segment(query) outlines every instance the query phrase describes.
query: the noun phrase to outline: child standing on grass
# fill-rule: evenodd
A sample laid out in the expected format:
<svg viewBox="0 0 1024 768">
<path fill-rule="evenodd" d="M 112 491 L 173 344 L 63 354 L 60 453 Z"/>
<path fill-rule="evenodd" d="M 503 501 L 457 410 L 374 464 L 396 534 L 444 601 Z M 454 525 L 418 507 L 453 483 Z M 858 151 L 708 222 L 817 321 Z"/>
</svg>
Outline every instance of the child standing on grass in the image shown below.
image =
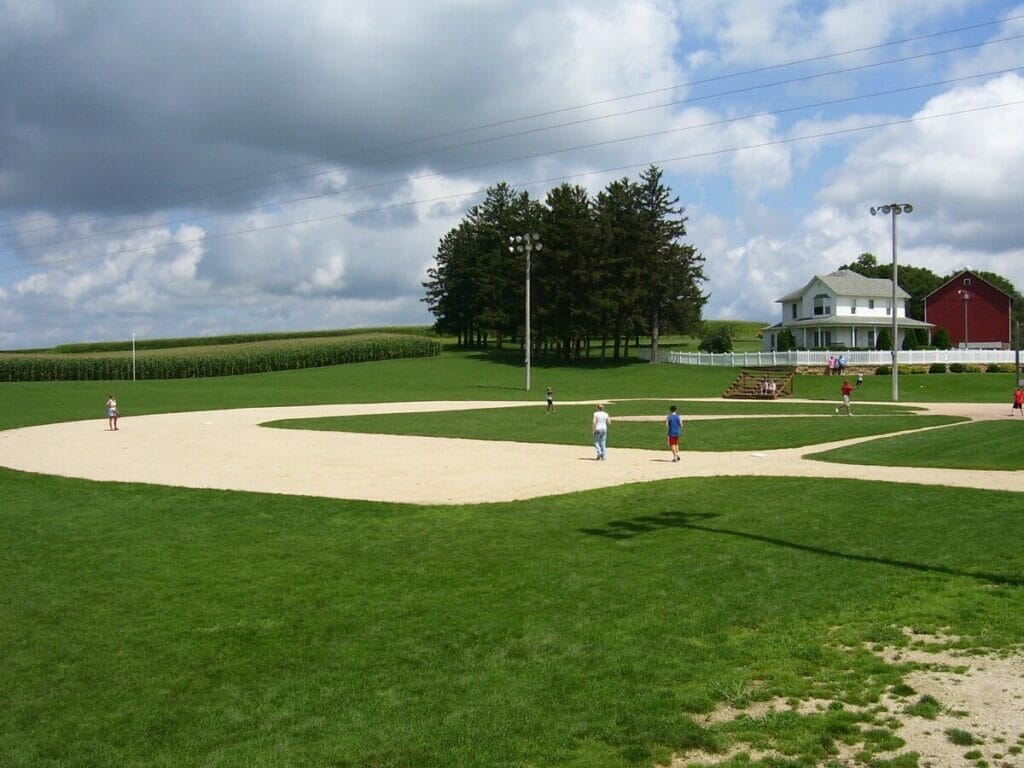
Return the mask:
<svg viewBox="0 0 1024 768">
<path fill-rule="evenodd" d="M 546 387 L 546 402 L 547 408 L 546 413 L 552 413 L 556 412 L 554 405 L 554 393 L 552 387 Z"/>
<path fill-rule="evenodd" d="M 1018 413 L 1024 418 L 1024 390 L 1018 385 L 1015 391 L 1014 391 L 1012 407 L 1010 415 L 1011 417 Z"/>
</svg>

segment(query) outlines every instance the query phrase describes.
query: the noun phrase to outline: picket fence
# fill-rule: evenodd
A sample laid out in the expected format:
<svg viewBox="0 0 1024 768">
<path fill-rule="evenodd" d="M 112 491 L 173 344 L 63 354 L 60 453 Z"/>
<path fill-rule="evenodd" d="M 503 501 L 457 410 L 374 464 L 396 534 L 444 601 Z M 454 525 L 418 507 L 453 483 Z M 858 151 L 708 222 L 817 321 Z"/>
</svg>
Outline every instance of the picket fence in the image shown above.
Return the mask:
<svg viewBox="0 0 1024 768">
<path fill-rule="evenodd" d="M 690 365 L 743 367 L 800 366 L 827 366 L 828 358 L 839 354 L 825 350 L 801 350 L 784 352 L 738 352 L 717 354 L 696 352 L 660 351 L 658 357 L 660 362 Z M 900 365 L 929 365 L 933 363 L 960 363 L 964 364 L 1015 363 L 1017 352 L 1013 350 L 981 349 L 952 349 L 948 350 L 908 350 L 899 352 L 898 361 Z M 850 351 L 842 353 L 847 357 L 847 365 L 852 367 L 890 365 L 892 360 L 890 351 Z M 649 361 L 651 356 L 650 348 L 639 348 L 637 353 L 641 360 Z"/>
</svg>

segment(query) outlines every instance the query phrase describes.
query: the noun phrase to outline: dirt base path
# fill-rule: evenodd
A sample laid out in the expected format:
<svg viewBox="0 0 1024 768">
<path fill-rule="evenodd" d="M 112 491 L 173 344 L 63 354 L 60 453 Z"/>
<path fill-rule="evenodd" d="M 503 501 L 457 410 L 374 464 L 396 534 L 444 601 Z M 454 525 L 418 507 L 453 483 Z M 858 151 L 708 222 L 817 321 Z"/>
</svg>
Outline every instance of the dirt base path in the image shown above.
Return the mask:
<svg viewBox="0 0 1024 768">
<path fill-rule="evenodd" d="M 122 419 L 119 431 L 108 431 L 106 418 L 0 431 L 0 465 L 18 470 L 96 480 L 424 504 L 475 503 L 518 500 L 671 477 L 756 476 L 791 476 L 864 479 L 933 484 L 1024 492 L 1024 471 L 925 470 L 918 472 L 901 467 L 847 465 L 808 460 L 806 454 L 871 438 L 771 451 L 702 452 L 682 451 L 682 462 L 673 463 L 667 450 L 618 449 L 614 445 L 614 424 L 606 462 L 597 462 L 587 440 L 589 424 L 580 424 L 580 445 L 574 446 L 266 428 L 259 425 L 281 419 L 513 407 L 539 407 L 533 402 L 462 401 L 277 407 L 150 415 Z M 918 405 L 927 412 L 982 418 L 1005 418 L 1007 409 L 1001 405 L 947 404 Z"/>
</svg>

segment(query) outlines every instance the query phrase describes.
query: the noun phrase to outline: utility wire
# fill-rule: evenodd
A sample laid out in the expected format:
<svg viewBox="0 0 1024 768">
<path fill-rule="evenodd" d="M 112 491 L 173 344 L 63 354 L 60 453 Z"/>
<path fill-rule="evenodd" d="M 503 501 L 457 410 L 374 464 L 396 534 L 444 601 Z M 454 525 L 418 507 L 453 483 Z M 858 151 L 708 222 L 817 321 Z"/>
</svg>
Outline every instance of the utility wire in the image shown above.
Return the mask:
<svg viewBox="0 0 1024 768">
<path fill-rule="evenodd" d="M 93 233 L 9 249 L 0 253 L 23 254 L 29 251 L 150 230 L 155 230 L 228 215 L 261 211 L 270 206 L 278 207 L 359 192 L 411 181 L 420 181 L 490 167 L 601 147 L 703 128 L 715 127 L 744 121 L 848 103 L 958 83 L 981 78 L 996 76 L 1024 69 L 1023 65 L 1015 67 L 852 96 L 766 111 L 655 131 L 623 137 L 512 157 L 395 179 L 349 189 L 315 193 L 272 203 L 226 209 L 162 221 L 156 224 L 143 224 L 110 231 Z"/>
<path fill-rule="evenodd" d="M 530 187 L 598 175 L 621 172 L 654 165 L 663 165 L 743 151 L 856 133 L 872 130 L 976 113 L 1024 104 L 1024 99 L 1009 102 L 925 116 L 894 120 L 739 146 L 677 156 L 541 179 L 511 183 L 512 188 Z M 49 267 L 107 256 L 116 256 L 155 251 L 174 246 L 191 245 L 214 240 L 305 225 L 375 213 L 379 213 L 474 196 L 486 192 L 485 187 L 472 190 L 429 198 L 299 220 L 245 228 L 237 231 L 209 234 L 193 238 L 174 240 L 161 244 L 129 249 L 122 249 L 117 252 L 75 256 L 57 260 L 44 260 L 0 269 L 1 273 L 41 266 Z"/>
<path fill-rule="evenodd" d="M 970 25 L 902 39 L 886 43 L 863 47 L 722 75 L 696 80 L 547 111 L 469 127 L 452 131 L 355 151 L 331 160 L 323 160 L 283 167 L 272 171 L 256 173 L 208 183 L 165 193 L 138 198 L 137 203 L 153 201 L 224 184 L 318 166 L 372 153 L 378 153 L 418 143 L 456 136 L 588 108 L 666 92 L 683 88 L 763 73 L 896 46 L 963 32 L 975 30 L 1024 19 L 1022 14 Z M 212 193 L 206 196 L 183 201 L 178 205 L 185 205 L 225 194 L 252 190 L 324 175 L 336 172 L 331 170 L 309 175 L 244 188 Z M 886 63 L 896 63 L 930 55 L 935 55 L 1017 38 L 1010 37 L 913 57 L 839 71 L 835 73 L 853 71 L 870 66 L 880 66 Z M 27 234 L 52 228 L 48 227 L 26 230 L 19 227 L 42 221 L 49 221 L 48 217 L 41 217 L 7 226 L 17 234 Z M 456 145 L 438 150 L 429 150 L 404 157 L 413 157 L 436 151 L 446 151 L 463 146 L 469 146 L 477 142 L 470 142 L 464 145 Z M 576 125 L 589 120 L 582 120 L 546 128 L 535 129 L 526 133 Z M 708 98 L 774 85 L 768 84 L 702 97 Z M 787 84 L 801 80 L 827 76 L 829 73 L 784 81 L 775 84 Z M 644 109 L 653 109 L 685 103 L 690 100 L 679 100 Z M 593 119 L 604 119 L 620 115 L 636 113 L 642 108 Z M 515 133 L 479 141 L 495 141 L 524 133 Z M 109 217 L 96 217 L 91 219 L 79 220 L 77 224 L 91 223 Z"/>
</svg>

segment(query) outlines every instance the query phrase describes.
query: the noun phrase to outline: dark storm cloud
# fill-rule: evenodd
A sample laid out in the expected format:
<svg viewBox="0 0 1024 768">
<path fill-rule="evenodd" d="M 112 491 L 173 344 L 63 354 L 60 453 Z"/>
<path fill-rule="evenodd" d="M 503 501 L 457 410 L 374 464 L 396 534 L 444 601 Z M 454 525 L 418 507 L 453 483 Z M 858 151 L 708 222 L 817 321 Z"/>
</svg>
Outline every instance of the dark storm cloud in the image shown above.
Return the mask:
<svg viewBox="0 0 1024 768">
<path fill-rule="evenodd" d="M 325 160 L 352 169 L 367 183 L 423 165 L 424 144 L 406 142 L 509 113 L 509 101 L 493 98 L 499 90 L 508 94 L 514 49 L 499 37 L 510 8 L 455 5 L 418 14 L 412 5 L 393 16 L 369 15 L 363 4 L 186 2 L 172 3 L 125 2 L 116 4 L 55 3 L 53 17 L 27 29 L 10 31 L 0 52 L 0 132 L 5 150 L 6 183 L 0 188 L 0 206 L 67 210 L 118 211 L 164 206 L 182 199 L 169 193 L 185 189 L 188 200 L 216 192 L 235 199 L 266 200 L 269 180 L 302 190 L 310 181 L 287 181 Z M 440 163 L 460 166 L 467 159 L 442 153 Z M 294 169 L 274 178 L 259 176 L 283 168 Z M 465 67 L 477 56 L 488 66 Z M 204 184 L 238 178 L 211 188 Z"/>
</svg>

